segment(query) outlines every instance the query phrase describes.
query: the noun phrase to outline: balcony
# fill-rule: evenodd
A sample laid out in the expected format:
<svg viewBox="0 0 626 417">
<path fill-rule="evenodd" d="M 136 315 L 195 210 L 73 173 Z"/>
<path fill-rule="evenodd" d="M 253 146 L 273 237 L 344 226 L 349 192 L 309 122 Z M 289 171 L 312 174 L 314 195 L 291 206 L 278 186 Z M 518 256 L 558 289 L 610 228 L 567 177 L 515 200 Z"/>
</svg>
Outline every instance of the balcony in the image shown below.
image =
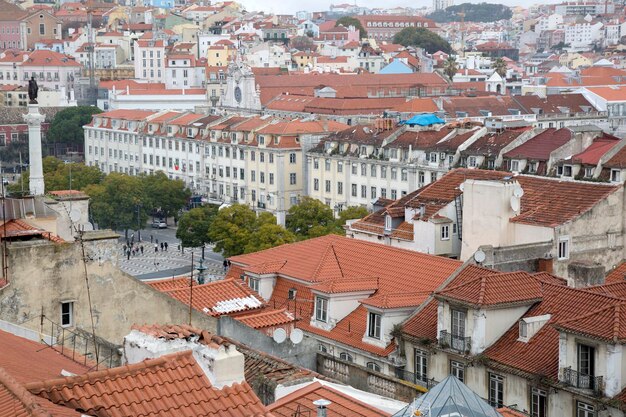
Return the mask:
<svg viewBox="0 0 626 417">
<path fill-rule="evenodd" d="M 454 335 L 445 330 L 440 332 L 439 340 L 439 346 L 445 349 L 450 349 L 457 352 L 464 353 L 469 352 L 471 348 L 471 337 L 466 337 Z"/>
<path fill-rule="evenodd" d="M 430 379 L 431 380 L 422 378 L 415 373 L 406 370 L 402 368 L 396 368 L 395 373 L 397 378 L 425 388 L 429 390 L 438 383 L 434 378 Z"/>
<path fill-rule="evenodd" d="M 561 382 L 565 383 L 565 384 L 576 388 L 590 390 L 599 395 L 604 391 L 604 385 L 603 376 L 594 376 L 583 374 L 568 367 L 562 370 L 562 378 Z"/>
<path fill-rule="evenodd" d="M 264 209 L 266 208 L 266 204 L 262 202 L 258 202 L 257 205 L 258 208 Z"/>
</svg>

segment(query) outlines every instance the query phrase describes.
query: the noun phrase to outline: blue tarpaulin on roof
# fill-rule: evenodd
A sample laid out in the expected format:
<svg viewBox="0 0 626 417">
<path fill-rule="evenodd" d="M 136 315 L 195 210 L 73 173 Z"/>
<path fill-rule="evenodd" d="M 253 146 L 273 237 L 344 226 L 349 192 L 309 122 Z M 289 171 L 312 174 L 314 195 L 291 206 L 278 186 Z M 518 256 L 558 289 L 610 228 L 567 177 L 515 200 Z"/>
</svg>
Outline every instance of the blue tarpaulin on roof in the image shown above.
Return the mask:
<svg viewBox="0 0 626 417">
<path fill-rule="evenodd" d="M 442 119 L 431 113 L 427 113 L 421 114 L 416 115 L 409 119 L 405 121 L 401 122 L 401 124 L 411 125 L 428 126 L 435 124 L 445 124 L 445 120 Z"/>
</svg>

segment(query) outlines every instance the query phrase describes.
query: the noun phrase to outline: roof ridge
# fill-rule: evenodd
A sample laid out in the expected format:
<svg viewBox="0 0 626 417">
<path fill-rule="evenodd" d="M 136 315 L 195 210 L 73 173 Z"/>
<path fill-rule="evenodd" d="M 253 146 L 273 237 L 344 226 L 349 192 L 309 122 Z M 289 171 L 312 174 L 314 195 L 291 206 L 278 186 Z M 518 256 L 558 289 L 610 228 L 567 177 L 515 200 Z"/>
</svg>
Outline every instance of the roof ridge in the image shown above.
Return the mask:
<svg viewBox="0 0 626 417">
<path fill-rule="evenodd" d="M 35 400 L 35 396 L 28 391 L 25 387 L 16 380 L 4 369 L 0 367 L 0 385 L 4 386 L 15 399 L 23 404 L 24 407 L 30 412 L 29 414 L 34 417 L 53 417 L 51 413 L 41 407 Z"/>
<path fill-rule="evenodd" d="M 131 374 L 143 369 L 162 366 L 170 363 L 173 359 L 185 357 L 193 357 L 191 349 L 163 355 L 157 358 L 147 359 L 137 363 L 125 365 L 119 367 L 90 372 L 82 375 L 77 375 L 34 382 L 25 384 L 25 388 L 31 392 L 36 391 L 53 388 L 57 386 L 68 384 L 79 384 L 84 382 L 96 380 L 103 377 L 113 377 L 126 374 Z"/>
</svg>

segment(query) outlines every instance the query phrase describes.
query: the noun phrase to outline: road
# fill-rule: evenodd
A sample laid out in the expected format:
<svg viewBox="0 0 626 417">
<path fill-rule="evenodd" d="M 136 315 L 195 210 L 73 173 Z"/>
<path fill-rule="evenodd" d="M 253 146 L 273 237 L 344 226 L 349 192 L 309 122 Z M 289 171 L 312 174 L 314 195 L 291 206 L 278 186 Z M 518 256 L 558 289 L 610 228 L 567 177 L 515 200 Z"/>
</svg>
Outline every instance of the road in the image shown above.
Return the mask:
<svg viewBox="0 0 626 417">
<path fill-rule="evenodd" d="M 191 259 L 193 254 L 195 269 L 194 274 L 197 273 L 197 268 L 202 255 L 202 248 L 185 248 L 183 254 L 179 249 L 179 241 L 175 236 L 176 228 L 172 225 L 165 229 L 153 229 L 148 227 L 140 231 L 141 242 L 138 238 L 139 233 L 129 231 L 128 236 L 129 240 L 133 239 L 137 246 L 144 246 L 143 255 L 140 250 L 137 255 L 131 256 L 129 260 L 125 254 L 118 264 L 123 271 L 141 280 L 164 278 L 190 273 L 191 269 Z M 223 277 L 223 257 L 219 254 L 212 251 L 212 247 L 207 245 L 204 251 L 205 260 L 203 265 L 207 268 L 205 272 L 207 279 L 217 279 Z M 122 230 L 119 244 L 121 253 L 126 242 Z M 160 244 L 168 242 L 168 251 L 161 250 Z M 157 251 L 154 249 L 158 241 Z"/>
</svg>

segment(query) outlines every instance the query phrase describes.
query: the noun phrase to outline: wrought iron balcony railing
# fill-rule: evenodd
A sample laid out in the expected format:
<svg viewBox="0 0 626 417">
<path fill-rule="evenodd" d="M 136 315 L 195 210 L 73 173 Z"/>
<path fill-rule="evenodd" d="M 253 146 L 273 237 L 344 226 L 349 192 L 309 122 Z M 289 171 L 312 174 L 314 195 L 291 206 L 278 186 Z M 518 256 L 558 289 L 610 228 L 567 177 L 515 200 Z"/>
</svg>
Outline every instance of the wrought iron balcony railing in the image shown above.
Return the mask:
<svg viewBox="0 0 626 417">
<path fill-rule="evenodd" d="M 471 348 L 471 337 L 467 337 L 454 335 L 444 330 L 440 332 L 439 339 L 439 347 L 450 349 L 462 353 L 469 352 Z"/>
</svg>

